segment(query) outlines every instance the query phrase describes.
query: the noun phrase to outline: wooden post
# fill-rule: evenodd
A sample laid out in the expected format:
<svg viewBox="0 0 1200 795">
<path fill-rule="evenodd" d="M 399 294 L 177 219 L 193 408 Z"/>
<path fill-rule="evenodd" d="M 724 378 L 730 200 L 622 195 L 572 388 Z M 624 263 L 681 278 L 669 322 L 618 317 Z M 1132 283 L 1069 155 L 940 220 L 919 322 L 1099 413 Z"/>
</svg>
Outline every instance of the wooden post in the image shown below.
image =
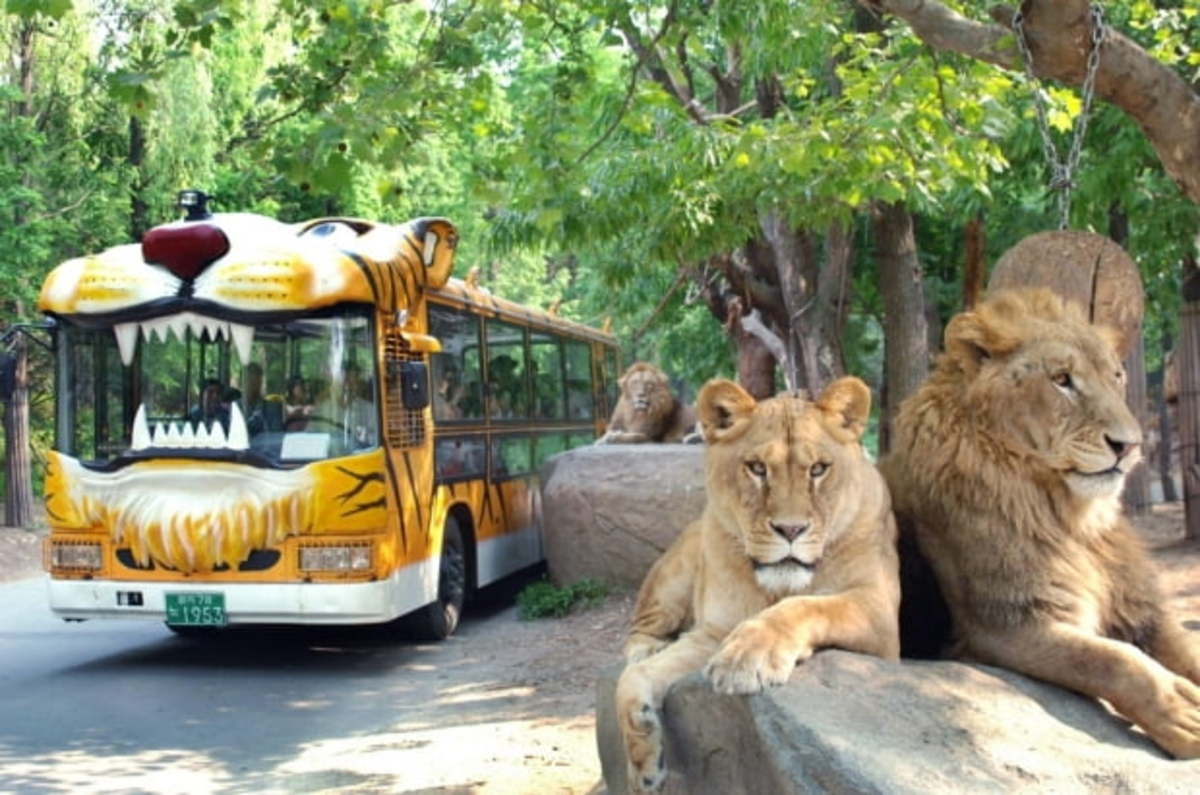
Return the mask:
<svg viewBox="0 0 1200 795">
<path fill-rule="evenodd" d="M 1185 277 L 1180 327 L 1180 339 L 1176 362 L 1179 371 L 1180 387 L 1178 411 L 1180 442 L 1180 464 L 1182 469 L 1185 512 L 1185 537 L 1195 542 L 1200 541 L 1200 268 L 1192 267 Z"/>
<path fill-rule="evenodd" d="M 5 525 L 15 527 L 28 527 L 32 522 L 33 495 L 30 463 L 27 340 L 19 334 L 12 349 L 16 359 L 14 392 L 5 405 L 4 414 L 6 477 Z"/>
</svg>

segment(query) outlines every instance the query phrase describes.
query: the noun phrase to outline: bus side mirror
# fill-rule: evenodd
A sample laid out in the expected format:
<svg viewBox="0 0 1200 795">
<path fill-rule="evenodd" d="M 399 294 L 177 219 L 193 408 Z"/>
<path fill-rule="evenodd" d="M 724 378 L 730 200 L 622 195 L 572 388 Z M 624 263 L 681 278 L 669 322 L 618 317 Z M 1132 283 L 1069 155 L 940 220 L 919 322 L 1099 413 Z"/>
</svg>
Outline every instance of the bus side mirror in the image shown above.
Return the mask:
<svg viewBox="0 0 1200 795">
<path fill-rule="evenodd" d="M 409 410 L 421 410 L 428 407 L 430 402 L 427 365 L 423 362 L 409 362 L 400 362 L 400 388 L 404 407 Z"/>
<path fill-rule="evenodd" d="M 0 401 L 7 402 L 11 400 L 16 388 L 16 371 L 17 357 L 10 353 L 0 353 Z"/>
</svg>

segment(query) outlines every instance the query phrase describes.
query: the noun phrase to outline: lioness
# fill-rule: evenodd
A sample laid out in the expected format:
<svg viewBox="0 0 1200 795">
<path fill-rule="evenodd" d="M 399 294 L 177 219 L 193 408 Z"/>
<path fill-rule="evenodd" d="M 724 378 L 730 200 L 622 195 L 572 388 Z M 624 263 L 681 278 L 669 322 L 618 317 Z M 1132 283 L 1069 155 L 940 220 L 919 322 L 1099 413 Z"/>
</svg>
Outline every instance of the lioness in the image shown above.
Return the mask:
<svg viewBox="0 0 1200 795">
<path fill-rule="evenodd" d="M 750 693 L 787 681 L 795 666 L 821 647 L 833 646 L 894 659 L 899 654 L 896 532 L 886 485 L 859 445 L 869 412 L 870 391 L 859 379 L 848 377 L 833 382 L 814 403 L 789 393 L 758 403 L 737 384 L 722 379 L 709 382 L 700 393 L 697 408 L 706 442 L 707 502 L 705 510 L 653 566 L 640 590 L 625 653 L 628 664 L 617 683 L 616 710 L 628 757 L 630 786 L 636 790 L 657 790 L 665 781 L 660 710 L 666 691 L 674 681 L 702 667 L 717 692 Z"/>
<path fill-rule="evenodd" d="M 1080 309 L 1045 289 L 1001 291 L 976 307 L 953 318 L 945 330 L 945 350 L 926 383 L 901 405 L 895 425 L 893 451 L 883 464 L 902 527 L 913 527 L 918 548 L 929 561 L 948 606 L 953 627 L 952 654 L 1005 667 L 1108 701 L 1177 758 L 1200 756 L 1200 657 L 1196 643 L 1163 604 L 1153 571 L 1134 531 L 1122 516 L 1119 497 L 1126 475 L 1140 460 L 1141 431 L 1124 402 L 1124 373 L 1114 347 L 1115 332 L 1088 324 Z M 908 635 L 908 593 L 906 582 L 905 631 Z"/>
<path fill-rule="evenodd" d="M 618 401 L 605 433 L 597 440 L 596 444 L 658 442 L 683 442 L 693 430 L 696 421 L 693 409 L 677 399 L 671 391 L 667 377 L 658 367 L 646 362 L 636 362 L 629 367 L 619 380 L 620 393 Z"/>
</svg>

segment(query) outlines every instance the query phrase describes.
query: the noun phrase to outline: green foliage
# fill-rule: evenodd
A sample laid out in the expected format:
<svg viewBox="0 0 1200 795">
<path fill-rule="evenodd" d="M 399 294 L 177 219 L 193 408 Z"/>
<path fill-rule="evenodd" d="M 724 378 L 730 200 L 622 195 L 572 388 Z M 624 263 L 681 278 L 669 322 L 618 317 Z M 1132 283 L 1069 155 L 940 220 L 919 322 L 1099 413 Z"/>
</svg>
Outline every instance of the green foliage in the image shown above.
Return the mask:
<svg viewBox="0 0 1200 795">
<path fill-rule="evenodd" d="M 963 224 L 977 215 L 985 218 L 989 262 L 1024 236 L 1057 224 L 1031 98 L 1042 89 L 1062 146 L 1079 111 L 1079 92 L 930 48 L 897 21 L 866 31 L 855 5 L 833 0 L 757 0 L 753 3 L 467 0 L 421 3 L 343 0 L 7 0 L 0 21 L 0 107 L 0 321 L 31 317 L 41 277 L 59 261 L 130 240 L 134 199 L 145 203 L 148 224 L 172 219 L 174 192 L 194 185 L 214 193 L 217 210 L 259 212 L 289 221 L 337 213 L 397 222 L 419 215 L 448 215 L 461 230 L 457 275 L 478 266 L 484 286 L 503 296 L 544 308 L 560 298 L 562 315 L 598 326 L 608 319 L 630 358 L 653 359 L 692 391 L 711 376 L 734 374 L 728 337 L 690 285 L 708 263 L 759 234 L 762 211 L 781 211 L 794 226 L 819 232 L 834 219 L 853 222 L 856 253 L 843 344 L 848 367 L 878 386 L 882 365 L 881 315 L 868 211 L 873 201 L 903 201 L 918 214 L 917 236 L 928 291 L 943 321 L 960 304 Z M 1074 195 L 1072 225 L 1106 233 L 1112 212 L 1129 219 L 1128 249 L 1142 270 L 1148 295 L 1147 346 L 1154 369 L 1161 335 L 1172 335 L 1178 308 L 1180 262 L 1193 252 L 1200 212 L 1166 176 L 1140 129 L 1119 111 L 1097 102 Z M 1104 5 L 1110 23 L 1190 81 L 1200 75 L 1200 16 L 1192 4 L 1122 0 Z M 649 72 L 651 64 L 630 46 L 629 30 L 653 39 L 672 80 L 688 86 L 708 114 L 722 86 L 712 76 L 735 62 L 744 85 L 734 112 L 698 119 Z M 21 87 L 19 33 L 32 37 L 32 88 Z M 761 114 L 755 91 L 778 82 L 777 110 Z M 133 119 L 146 138 L 141 159 L 130 150 Z M 980 4 L 957 4 L 965 14 L 982 20 Z"/>
<path fill-rule="evenodd" d="M 572 612 L 587 609 L 598 605 L 606 598 L 610 590 L 608 585 L 596 579 L 587 578 L 563 587 L 556 586 L 545 580 L 538 581 L 527 586 L 518 594 L 516 599 L 519 617 L 524 620 L 530 620 L 542 618 L 560 618 Z"/>
</svg>

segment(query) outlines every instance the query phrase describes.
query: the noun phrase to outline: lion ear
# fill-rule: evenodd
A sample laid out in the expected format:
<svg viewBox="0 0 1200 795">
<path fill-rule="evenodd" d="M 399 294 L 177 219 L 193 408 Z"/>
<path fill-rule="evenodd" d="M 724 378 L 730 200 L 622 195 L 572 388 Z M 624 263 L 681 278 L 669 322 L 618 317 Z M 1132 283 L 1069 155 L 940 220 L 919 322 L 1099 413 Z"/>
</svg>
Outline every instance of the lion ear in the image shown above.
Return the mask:
<svg viewBox="0 0 1200 795">
<path fill-rule="evenodd" d="M 947 325 L 944 335 L 944 346 L 947 353 L 972 373 L 983 360 L 1004 355 L 1018 347 L 1019 341 L 1007 335 L 990 323 L 979 312 L 967 311 L 954 316 Z"/>
<path fill-rule="evenodd" d="M 851 442 L 859 440 L 865 432 L 870 411 L 871 403 L 870 390 L 864 382 L 852 375 L 837 379 L 829 384 L 816 401 L 816 406 L 833 420 L 835 430 L 845 435 L 842 441 Z"/>
<path fill-rule="evenodd" d="M 755 399 L 736 383 L 725 379 L 714 379 L 705 384 L 697 398 L 696 411 L 706 442 L 710 443 L 731 440 L 742 434 L 749 425 L 750 418 L 756 405 Z"/>
</svg>

